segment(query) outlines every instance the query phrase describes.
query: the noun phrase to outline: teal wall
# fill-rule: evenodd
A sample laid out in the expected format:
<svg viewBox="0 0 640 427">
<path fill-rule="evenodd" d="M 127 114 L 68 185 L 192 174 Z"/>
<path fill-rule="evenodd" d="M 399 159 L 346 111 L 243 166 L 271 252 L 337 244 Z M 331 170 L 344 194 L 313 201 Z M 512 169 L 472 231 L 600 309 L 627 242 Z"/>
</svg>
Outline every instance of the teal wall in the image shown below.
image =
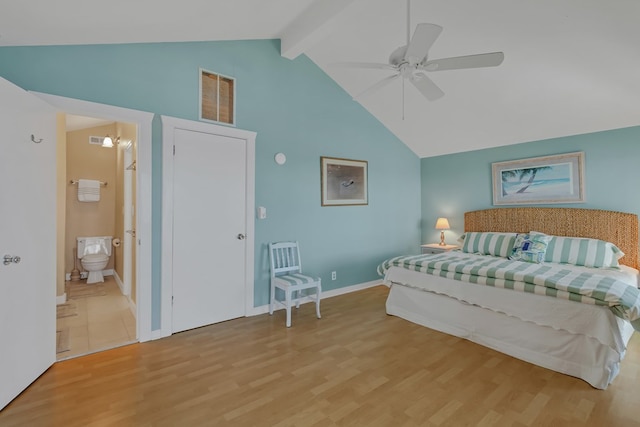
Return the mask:
<svg viewBox="0 0 640 427">
<path fill-rule="evenodd" d="M 268 303 L 268 271 L 266 246 L 269 241 L 295 239 L 300 242 L 305 269 L 321 276 L 325 290 L 376 280 L 375 265 L 389 256 L 416 250 L 420 242 L 420 159 L 403 144 L 304 55 L 292 61 L 280 57 L 278 40 L 73 46 L 0 47 L 0 76 L 25 89 L 193 120 L 198 120 L 198 68 L 203 68 L 237 78 L 237 128 L 257 131 L 256 152 L 256 206 L 267 207 L 268 218 L 255 222 L 255 307 Z M 320 155 L 367 160 L 369 169 L 369 206 L 320 207 Z M 160 247 L 162 183 L 161 129 L 157 115 L 154 120 L 152 156 L 153 166 L 152 222 L 153 226 L 152 320 L 153 330 L 160 327 Z M 288 160 L 284 166 L 275 165 L 273 155 L 284 151 Z M 331 281 L 330 273 L 337 270 L 337 281 Z"/>
<path fill-rule="evenodd" d="M 454 243 L 463 231 L 464 212 L 492 207 L 492 189 L 491 164 L 495 162 L 581 151 L 585 152 L 585 203 L 548 206 L 590 208 L 628 212 L 640 215 L 640 139 L 640 126 L 621 129 L 531 142 L 514 145 L 421 159 L 423 242 L 433 242 L 439 240 L 439 233 L 433 229 L 438 216 L 448 217 L 452 229 L 446 233 L 448 243 Z"/>
</svg>

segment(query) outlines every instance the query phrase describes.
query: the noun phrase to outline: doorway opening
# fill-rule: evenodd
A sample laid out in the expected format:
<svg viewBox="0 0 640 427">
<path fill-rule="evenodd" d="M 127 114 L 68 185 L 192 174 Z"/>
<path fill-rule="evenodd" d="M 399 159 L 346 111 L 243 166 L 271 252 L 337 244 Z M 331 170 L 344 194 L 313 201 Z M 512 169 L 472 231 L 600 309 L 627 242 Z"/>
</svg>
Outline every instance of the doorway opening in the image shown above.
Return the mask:
<svg viewBox="0 0 640 427">
<path fill-rule="evenodd" d="M 136 161 L 138 128 L 136 124 L 62 113 L 64 120 L 58 120 L 58 138 L 59 150 L 65 153 L 58 156 L 58 180 L 65 183 L 64 187 L 58 187 L 59 203 L 64 203 L 64 219 L 58 221 L 58 249 L 59 263 L 64 265 L 64 294 L 58 288 L 56 359 L 62 360 L 112 348 L 138 341 L 136 321 L 136 247 L 134 243 L 136 232 Z M 86 259 L 101 255 L 105 260 L 96 273 L 88 273 L 94 269 Z M 88 194 L 84 184 L 95 184 Z M 113 144 L 105 144 L 104 139 L 109 135 Z"/>
</svg>

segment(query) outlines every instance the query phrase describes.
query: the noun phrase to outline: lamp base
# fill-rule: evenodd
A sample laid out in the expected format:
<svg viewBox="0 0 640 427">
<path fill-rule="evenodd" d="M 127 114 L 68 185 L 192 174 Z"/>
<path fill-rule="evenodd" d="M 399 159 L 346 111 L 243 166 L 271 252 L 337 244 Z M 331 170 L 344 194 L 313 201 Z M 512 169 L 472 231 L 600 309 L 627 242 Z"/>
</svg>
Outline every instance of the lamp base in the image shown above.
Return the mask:
<svg viewBox="0 0 640 427">
<path fill-rule="evenodd" d="M 440 235 L 441 239 L 439 245 L 442 246 L 446 246 L 444 235 L 444 231 L 441 231 L 441 237 Z"/>
</svg>

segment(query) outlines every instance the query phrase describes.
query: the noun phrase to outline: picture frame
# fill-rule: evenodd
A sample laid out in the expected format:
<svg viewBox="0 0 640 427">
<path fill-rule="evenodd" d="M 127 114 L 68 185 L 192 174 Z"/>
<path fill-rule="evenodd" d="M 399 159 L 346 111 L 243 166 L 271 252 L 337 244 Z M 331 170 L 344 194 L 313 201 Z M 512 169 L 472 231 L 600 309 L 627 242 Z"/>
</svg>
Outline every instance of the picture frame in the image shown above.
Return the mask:
<svg viewBox="0 0 640 427">
<path fill-rule="evenodd" d="M 368 161 L 328 157 L 321 158 L 321 206 L 330 206 L 368 205 Z"/>
<path fill-rule="evenodd" d="M 211 71 L 203 68 L 199 68 L 199 119 L 203 121 L 227 125 L 235 126 L 236 120 L 236 110 L 235 106 L 236 94 L 236 82 L 235 78 Z"/>
<path fill-rule="evenodd" d="M 493 199 L 493 205 L 551 204 L 568 203 L 583 203 L 585 199 L 584 172 L 584 152 L 575 152 L 570 153 L 492 163 Z"/>
</svg>

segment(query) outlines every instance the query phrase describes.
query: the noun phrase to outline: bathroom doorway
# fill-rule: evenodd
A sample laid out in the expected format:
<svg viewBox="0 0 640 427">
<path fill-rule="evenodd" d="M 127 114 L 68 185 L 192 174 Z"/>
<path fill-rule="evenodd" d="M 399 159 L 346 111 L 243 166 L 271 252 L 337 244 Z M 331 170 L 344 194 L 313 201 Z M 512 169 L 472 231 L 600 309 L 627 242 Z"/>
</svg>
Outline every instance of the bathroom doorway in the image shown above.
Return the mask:
<svg viewBox="0 0 640 427">
<path fill-rule="evenodd" d="M 58 289 L 56 358 L 61 360 L 105 350 L 138 341 L 137 327 L 136 290 L 136 189 L 137 125 L 98 118 L 60 113 L 58 123 L 59 154 L 58 159 L 58 182 L 64 182 L 64 187 L 58 186 L 60 204 L 64 203 L 64 219 L 58 222 L 58 243 L 59 263 L 64 267 L 64 293 Z M 109 260 L 102 273 L 105 282 L 86 284 L 86 275 L 77 250 L 77 237 L 104 237 L 111 237 Z M 99 182 L 98 200 L 87 202 L 81 200 L 78 184 L 80 178 Z M 103 141 L 108 135 L 114 145 L 109 147 Z"/>
</svg>

